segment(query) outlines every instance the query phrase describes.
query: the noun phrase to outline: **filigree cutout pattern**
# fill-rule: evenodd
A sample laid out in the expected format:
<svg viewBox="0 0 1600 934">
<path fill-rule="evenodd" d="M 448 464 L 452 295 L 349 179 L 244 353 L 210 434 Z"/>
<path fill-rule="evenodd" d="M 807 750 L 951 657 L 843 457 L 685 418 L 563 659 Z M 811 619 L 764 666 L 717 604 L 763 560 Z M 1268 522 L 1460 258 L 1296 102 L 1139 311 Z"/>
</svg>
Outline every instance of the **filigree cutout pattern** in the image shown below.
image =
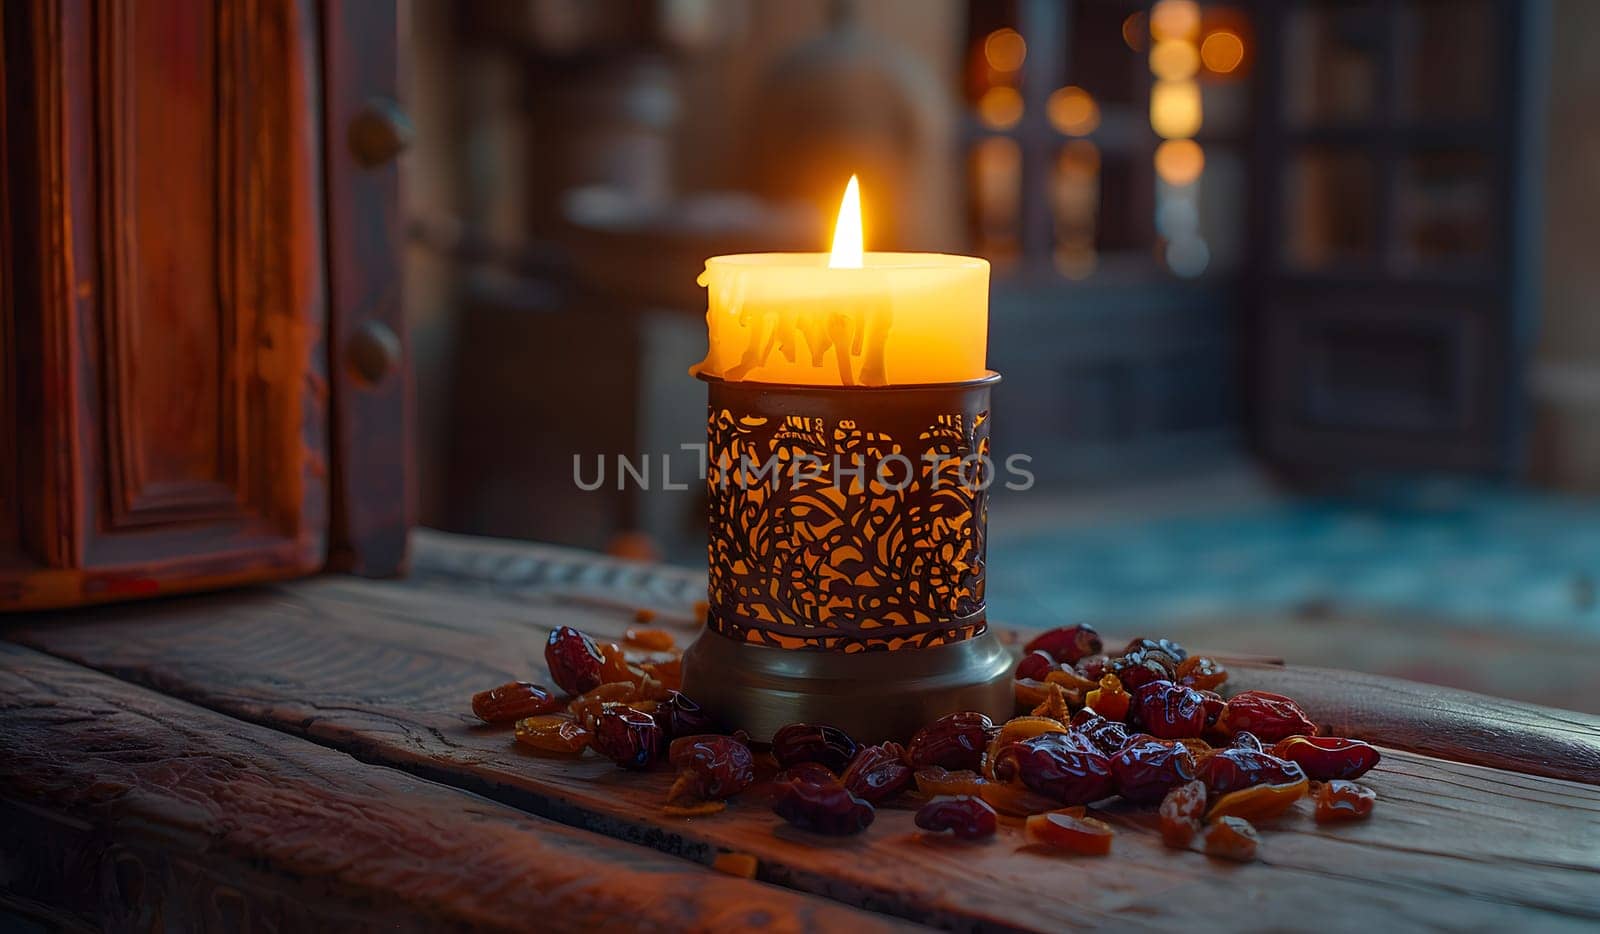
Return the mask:
<svg viewBox="0 0 1600 934">
<path fill-rule="evenodd" d="M 709 412 L 709 628 L 746 642 L 783 648 L 856 652 L 928 647 L 970 639 L 985 629 L 984 567 L 989 443 L 987 411 L 892 419 L 865 428 L 855 419 L 799 414 L 742 414 L 714 403 Z"/>
</svg>

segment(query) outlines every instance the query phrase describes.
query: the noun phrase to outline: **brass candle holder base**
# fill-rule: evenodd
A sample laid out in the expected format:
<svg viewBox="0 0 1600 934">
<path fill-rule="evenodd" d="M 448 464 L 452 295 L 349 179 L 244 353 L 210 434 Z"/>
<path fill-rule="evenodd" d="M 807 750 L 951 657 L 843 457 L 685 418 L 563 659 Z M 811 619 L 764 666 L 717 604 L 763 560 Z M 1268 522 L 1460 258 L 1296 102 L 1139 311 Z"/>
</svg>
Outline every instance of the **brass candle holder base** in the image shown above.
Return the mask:
<svg viewBox="0 0 1600 934">
<path fill-rule="evenodd" d="M 1012 674 L 1015 658 L 992 631 L 955 643 L 913 651 L 847 653 L 786 650 L 739 641 L 708 628 L 683 654 L 683 691 L 728 728 L 745 729 L 755 741 L 766 742 L 782 726 L 795 722 L 824 723 L 839 727 L 861 742 L 906 741 L 916 730 L 942 715 L 963 710 L 978 710 L 1000 721 L 1010 716 L 1014 705 Z"/>
</svg>

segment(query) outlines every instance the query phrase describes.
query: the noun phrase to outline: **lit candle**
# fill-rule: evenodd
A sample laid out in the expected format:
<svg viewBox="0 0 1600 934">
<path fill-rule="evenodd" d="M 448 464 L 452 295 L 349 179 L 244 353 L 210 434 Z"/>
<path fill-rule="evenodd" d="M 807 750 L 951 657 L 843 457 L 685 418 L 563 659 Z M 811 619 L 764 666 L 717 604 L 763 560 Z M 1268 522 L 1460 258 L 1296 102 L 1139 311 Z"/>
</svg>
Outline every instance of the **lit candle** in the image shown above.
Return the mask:
<svg viewBox="0 0 1600 934">
<path fill-rule="evenodd" d="M 858 183 L 852 176 L 842 201 L 831 253 L 778 253 L 727 255 L 710 258 L 698 283 L 708 288 L 709 350 L 695 374 L 727 380 L 826 386 L 875 386 L 958 382 L 984 377 L 986 368 L 989 263 L 981 258 L 929 253 L 864 252 Z"/>
</svg>

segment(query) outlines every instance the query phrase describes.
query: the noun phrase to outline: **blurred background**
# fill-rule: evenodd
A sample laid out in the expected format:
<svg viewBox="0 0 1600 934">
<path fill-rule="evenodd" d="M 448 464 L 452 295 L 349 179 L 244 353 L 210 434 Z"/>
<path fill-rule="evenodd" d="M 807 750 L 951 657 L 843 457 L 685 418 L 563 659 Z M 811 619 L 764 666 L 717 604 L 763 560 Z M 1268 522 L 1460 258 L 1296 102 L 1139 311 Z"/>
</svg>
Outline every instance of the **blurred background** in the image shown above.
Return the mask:
<svg viewBox="0 0 1600 934">
<path fill-rule="evenodd" d="M 1591 259 L 1600 209 L 1600 63 L 1586 39 L 1600 34 L 1600 4 L 1588 0 L 1196 1 L 1185 0 L 480 0 L 470 4 L 414 2 L 407 9 L 408 105 L 418 133 L 404 166 L 409 234 L 406 289 L 417 367 L 422 522 L 446 530 L 544 540 L 693 565 L 703 563 L 703 504 L 698 491 L 574 490 L 573 457 L 668 452 L 703 437 L 704 387 L 685 372 L 705 351 L 704 294 L 694 283 L 706 256 L 729 252 L 823 249 L 845 179 L 861 175 L 870 248 L 976 253 L 994 262 L 989 365 L 1005 374 L 995 399 L 995 451 L 1031 454 L 1036 487 L 993 497 L 989 576 L 990 618 L 1027 627 L 1086 620 L 1123 635 L 1146 633 L 1600 711 L 1593 667 L 1600 625 L 1600 264 Z"/>
</svg>

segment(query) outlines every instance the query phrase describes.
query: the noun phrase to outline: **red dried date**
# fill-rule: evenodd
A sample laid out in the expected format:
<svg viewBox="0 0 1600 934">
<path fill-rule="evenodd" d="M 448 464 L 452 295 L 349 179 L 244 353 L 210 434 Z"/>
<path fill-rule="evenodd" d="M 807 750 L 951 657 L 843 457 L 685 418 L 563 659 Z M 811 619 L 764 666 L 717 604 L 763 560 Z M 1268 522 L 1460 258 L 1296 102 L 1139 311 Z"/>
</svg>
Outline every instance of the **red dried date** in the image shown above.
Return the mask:
<svg viewBox="0 0 1600 934">
<path fill-rule="evenodd" d="M 1155 681 L 1142 686 L 1134 695 L 1139 720 L 1145 731 L 1160 738 L 1179 739 L 1199 736 L 1204 729 L 1206 716 L 1205 697 L 1195 690 L 1165 681 Z"/>
<path fill-rule="evenodd" d="M 618 704 L 605 706 L 596 718 L 592 748 L 625 769 L 638 770 L 647 768 L 658 755 L 661 747 L 661 730 L 652 715 Z"/>
<path fill-rule="evenodd" d="M 1024 652 L 1044 651 L 1057 662 L 1074 664 L 1084 657 L 1100 653 L 1103 647 L 1102 641 L 1098 633 L 1092 626 L 1081 624 L 1072 626 L 1055 628 L 1040 634 L 1025 645 Z"/>
<path fill-rule="evenodd" d="M 1116 792 L 1116 783 L 1109 760 L 1097 751 L 1088 751 L 1081 747 L 1071 733 L 1046 733 L 1008 744 L 999 751 L 993 766 L 994 776 L 1001 781 L 1020 780 L 1026 787 L 1066 805 L 1084 805 L 1108 797 Z"/>
<path fill-rule="evenodd" d="M 487 723 L 507 723 L 533 716 L 554 712 L 562 706 L 563 702 L 539 685 L 524 681 L 513 681 L 493 689 L 477 693 L 472 697 L 471 706 L 475 715 Z"/>
<path fill-rule="evenodd" d="M 1122 796 L 1133 803 L 1153 803 L 1161 800 L 1171 788 L 1196 778 L 1196 764 L 1192 753 L 1183 745 L 1175 741 L 1163 740 L 1143 733 L 1130 738 L 1129 742 L 1110 759 L 1111 768 Z"/>
<path fill-rule="evenodd" d="M 1275 693 L 1251 690 L 1242 692 L 1229 699 L 1218 722 L 1220 728 L 1230 734 L 1248 730 L 1264 743 L 1274 743 L 1293 734 L 1316 735 L 1317 728 L 1300 707 L 1291 699 Z"/>
<path fill-rule="evenodd" d="M 1014 678 L 1020 680 L 1028 680 L 1043 681 L 1048 673 L 1056 668 L 1056 662 L 1048 653 L 1041 650 L 1036 650 L 1025 655 L 1019 662 L 1015 671 Z"/>
<path fill-rule="evenodd" d="M 830 725 L 797 723 L 784 726 L 775 733 L 772 740 L 772 752 L 779 765 L 786 768 L 802 762 L 818 762 L 837 774 L 843 772 L 855 756 L 858 746 L 844 731 Z"/>
<path fill-rule="evenodd" d="M 663 733 L 665 739 L 670 740 L 679 737 L 718 732 L 719 726 L 699 705 L 678 691 L 671 691 L 665 700 L 659 702 L 654 711 L 654 716 Z"/>
<path fill-rule="evenodd" d="M 986 802 L 974 796 L 936 796 L 917 811 L 914 819 L 916 826 L 927 831 L 949 835 L 962 840 L 984 839 L 993 836 L 997 829 L 998 813 Z"/>
<path fill-rule="evenodd" d="M 1163 654 L 1137 652 L 1111 659 L 1105 667 L 1105 672 L 1116 676 L 1126 690 L 1131 693 L 1146 684 L 1156 681 L 1172 681 L 1174 677 L 1174 669 Z"/>
<path fill-rule="evenodd" d="M 754 765 L 752 753 L 746 745 L 731 737 L 719 735 L 697 735 L 683 737 L 673 740 L 668 755 L 672 765 L 694 776 L 693 789 L 700 799 L 720 799 L 729 797 L 746 789 L 754 782 Z"/>
<path fill-rule="evenodd" d="M 1197 767 L 1197 777 L 1202 781 L 1213 798 L 1256 785 L 1286 785 L 1304 780 L 1306 775 L 1299 765 L 1260 751 L 1246 748 L 1226 748 L 1205 757 Z"/>
<path fill-rule="evenodd" d="M 1106 655 L 1097 653 L 1079 660 L 1074 666 L 1075 670 L 1082 676 L 1090 680 L 1098 682 L 1106 673 L 1109 659 Z"/>
<path fill-rule="evenodd" d="M 963 711 L 944 716 L 918 731 L 913 737 L 907 751 L 907 759 L 913 769 L 936 766 L 952 770 L 978 770 L 982 764 L 982 756 L 996 729 L 988 716 L 979 712 Z"/>
<path fill-rule="evenodd" d="M 1109 756 L 1113 755 L 1127 743 L 1129 734 L 1123 723 L 1105 718 L 1089 707 L 1084 707 L 1074 714 L 1070 722 L 1072 730 L 1088 738 L 1097 750 L 1104 755 Z"/>
<path fill-rule="evenodd" d="M 1356 778 L 1368 771 L 1380 761 L 1380 754 L 1374 747 L 1362 741 L 1335 737 L 1297 736 L 1286 737 L 1276 743 L 1272 751 L 1275 756 L 1299 764 L 1310 779 L 1321 781 Z"/>
<path fill-rule="evenodd" d="M 551 632 L 545 650 L 545 657 L 552 679 L 560 689 L 571 695 L 581 695 L 601 685 L 604 659 L 595 643 L 585 634 L 571 627 L 563 626 Z"/>
<path fill-rule="evenodd" d="M 905 763 L 906 749 L 895 742 L 861 748 L 839 780 L 851 793 L 875 805 L 894 797 L 911 785 L 914 777 L 913 770 Z"/>
<path fill-rule="evenodd" d="M 841 836 L 859 833 L 873 822 L 875 811 L 870 803 L 852 794 L 840 784 L 818 784 L 796 781 L 781 786 L 772 810 L 791 825 L 803 830 L 821 834 Z"/>
<path fill-rule="evenodd" d="M 1257 752 L 1264 752 L 1264 746 L 1254 734 L 1247 731 L 1241 731 L 1234 734 L 1231 739 L 1230 747 L 1234 748 L 1247 749 Z"/>
</svg>

